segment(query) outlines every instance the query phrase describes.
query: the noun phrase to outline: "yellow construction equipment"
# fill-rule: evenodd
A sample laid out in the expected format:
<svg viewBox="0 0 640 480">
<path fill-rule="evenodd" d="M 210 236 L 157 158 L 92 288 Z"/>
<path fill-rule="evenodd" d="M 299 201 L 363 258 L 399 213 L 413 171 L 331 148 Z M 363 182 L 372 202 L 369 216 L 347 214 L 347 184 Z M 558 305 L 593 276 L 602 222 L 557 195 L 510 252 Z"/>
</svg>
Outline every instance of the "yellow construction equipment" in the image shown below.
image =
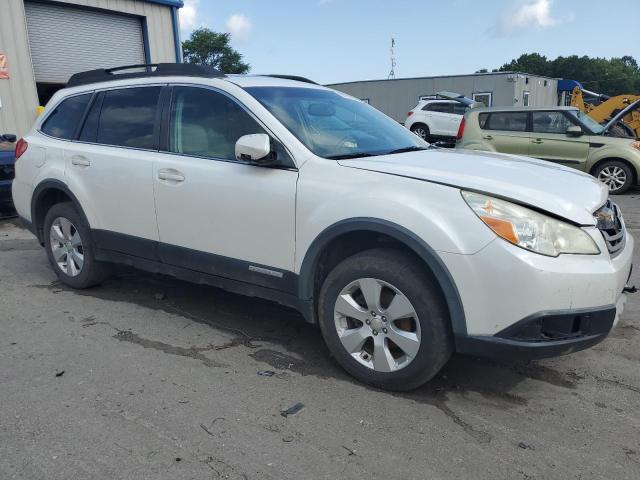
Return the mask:
<svg viewBox="0 0 640 480">
<path fill-rule="evenodd" d="M 576 107 L 587 114 L 599 123 L 603 123 L 634 102 L 640 99 L 640 95 L 626 94 L 612 97 L 588 91 L 576 86 L 572 91 L 570 105 Z M 628 114 L 622 119 L 623 127 L 618 127 L 618 132 L 623 133 L 630 134 L 636 137 L 640 137 L 640 111 L 636 110 Z M 587 103 L 585 100 L 585 94 L 600 100 L 600 104 Z"/>
</svg>

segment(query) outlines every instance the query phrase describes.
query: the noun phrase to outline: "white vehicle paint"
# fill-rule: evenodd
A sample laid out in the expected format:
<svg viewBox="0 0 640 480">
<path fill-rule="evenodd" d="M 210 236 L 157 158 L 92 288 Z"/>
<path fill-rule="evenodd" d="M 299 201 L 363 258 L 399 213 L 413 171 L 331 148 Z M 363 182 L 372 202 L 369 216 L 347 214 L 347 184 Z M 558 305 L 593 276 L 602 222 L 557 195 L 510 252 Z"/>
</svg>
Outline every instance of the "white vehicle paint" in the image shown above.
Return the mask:
<svg viewBox="0 0 640 480">
<path fill-rule="evenodd" d="M 122 262 L 247 294 L 268 298 L 299 309 L 308 321 L 320 323 L 325 339 L 344 368 L 363 381 L 394 389 L 413 388 L 433 376 L 453 351 L 491 356 L 539 358 L 584 349 L 604 338 L 622 311 L 634 244 L 616 207 L 608 203 L 608 189 L 591 177 L 568 168 L 523 157 L 434 149 L 364 103 L 308 82 L 257 76 L 170 76 L 147 78 L 126 78 L 68 88 L 57 93 L 24 140 L 29 145 L 17 161 L 13 194 L 19 216 L 47 247 L 47 211 L 60 211 L 58 201 L 78 210 L 76 231 L 91 262 L 74 277 L 55 270 L 71 286 L 86 287 L 93 263 Z M 143 88 L 162 84 L 156 119 L 141 143 L 153 132 L 158 146 L 144 149 L 98 142 L 101 132 L 83 138 L 93 109 L 103 118 L 106 114 L 96 102 L 124 88 Z M 66 141 L 45 133 L 50 115 L 61 115 L 66 98 L 89 92 L 93 95 L 78 129 Z M 235 140 L 244 135 L 267 134 L 273 147 L 269 158 L 249 162 L 235 158 Z M 482 208 L 469 203 L 469 191 L 487 199 Z M 209 116 L 222 104 L 226 116 Z M 560 249 L 556 256 L 541 253 L 543 248 Z"/>
<path fill-rule="evenodd" d="M 435 99 L 431 100 L 420 100 L 414 108 L 409 111 L 404 126 L 425 140 L 429 141 L 439 139 L 450 139 L 456 137 L 458 129 L 466 109 L 464 105 L 452 100 Z"/>
</svg>

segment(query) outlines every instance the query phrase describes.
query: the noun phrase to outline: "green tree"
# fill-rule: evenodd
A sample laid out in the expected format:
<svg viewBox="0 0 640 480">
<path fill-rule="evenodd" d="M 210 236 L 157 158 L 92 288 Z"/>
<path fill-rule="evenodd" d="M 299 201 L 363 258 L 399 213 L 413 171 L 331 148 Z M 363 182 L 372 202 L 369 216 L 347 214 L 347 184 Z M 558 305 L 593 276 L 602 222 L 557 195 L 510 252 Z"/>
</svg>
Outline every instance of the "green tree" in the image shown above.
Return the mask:
<svg viewBox="0 0 640 480">
<path fill-rule="evenodd" d="M 524 54 L 500 67 L 499 71 L 517 71 L 539 75 L 576 80 L 582 83 L 586 89 L 611 95 L 640 93 L 640 68 L 636 60 L 631 56 L 616 57 L 608 59 L 573 55 L 565 57 L 560 56 L 553 60 L 549 60 L 544 56 L 537 53 Z"/>
<path fill-rule="evenodd" d="M 250 65 L 242 61 L 242 55 L 230 46 L 230 35 L 227 33 L 218 33 L 206 28 L 200 28 L 193 31 L 189 39 L 182 42 L 184 62 L 206 65 L 216 68 L 224 73 L 235 74 L 247 73 L 250 69 Z"/>
</svg>

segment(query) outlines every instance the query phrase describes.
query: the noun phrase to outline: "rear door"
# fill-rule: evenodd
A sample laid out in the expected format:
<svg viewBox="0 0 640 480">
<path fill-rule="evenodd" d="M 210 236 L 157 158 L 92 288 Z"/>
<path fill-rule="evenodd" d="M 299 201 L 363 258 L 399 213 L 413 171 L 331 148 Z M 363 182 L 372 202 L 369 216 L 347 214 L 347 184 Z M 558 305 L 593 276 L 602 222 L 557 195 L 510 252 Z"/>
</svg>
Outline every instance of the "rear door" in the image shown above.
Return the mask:
<svg viewBox="0 0 640 480">
<path fill-rule="evenodd" d="M 154 258 L 152 245 L 158 238 L 153 191 L 153 161 L 157 154 L 159 131 L 159 107 L 162 85 L 150 86 L 113 89 L 97 93 L 77 141 L 68 144 L 65 153 L 65 173 L 68 184 L 86 211 L 98 247 L 138 256 Z"/>
<path fill-rule="evenodd" d="M 483 143 L 493 150 L 497 152 L 521 155 L 529 155 L 530 139 L 531 134 L 527 130 L 529 118 L 527 111 L 512 111 L 510 112 L 483 112 L 478 115 L 479 122 Z"/>
<path fill-rule="evenodd" d="M 451 115 L 453 111 L 453 106 L 451 102 L 443 101 L 439 102 L 432 102 L 428 104 L 423 108 L 425 116 L 432 135 L 445 136 L 451 136 Z"/>
<path fill-rule="evenodd" d="M 530 156 L 583 169 L 588 155 L 589 147 L 589 135 L 578 136 L 566 134 L 567 128 L 579 125 L 562 111 L 532 111 L 532 131 L 531 144 L 529 152 Z"/>
</svg>

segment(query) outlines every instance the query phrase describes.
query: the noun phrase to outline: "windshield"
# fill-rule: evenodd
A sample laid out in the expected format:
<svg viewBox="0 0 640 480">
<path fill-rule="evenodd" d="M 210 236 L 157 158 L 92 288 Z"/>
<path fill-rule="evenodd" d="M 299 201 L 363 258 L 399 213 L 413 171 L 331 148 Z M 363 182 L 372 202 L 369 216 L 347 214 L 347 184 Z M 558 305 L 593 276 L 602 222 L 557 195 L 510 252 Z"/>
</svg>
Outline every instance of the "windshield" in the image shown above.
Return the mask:
<svg viewBox="0 0 640 480">
<path fill-rule="evenodd" d="M 602 134 L 605 128 L 597 122 L 592 118 L 585 113 L 581 111 L 575 110 L 569 110 L 568 113 L 577 118 L 581 122 L 595 134 Z"/>
<path fill-rule="evenodd" d="M 395 121 L 363 102 L 346 97 L 330 90 L 290 87 L 251 87 L 245 89 L 271 112 L 275 117 L 313 153 L 324 158 L 339 159 L 387 154 L 429 148 L 428 144 Z"/>
</svg>

